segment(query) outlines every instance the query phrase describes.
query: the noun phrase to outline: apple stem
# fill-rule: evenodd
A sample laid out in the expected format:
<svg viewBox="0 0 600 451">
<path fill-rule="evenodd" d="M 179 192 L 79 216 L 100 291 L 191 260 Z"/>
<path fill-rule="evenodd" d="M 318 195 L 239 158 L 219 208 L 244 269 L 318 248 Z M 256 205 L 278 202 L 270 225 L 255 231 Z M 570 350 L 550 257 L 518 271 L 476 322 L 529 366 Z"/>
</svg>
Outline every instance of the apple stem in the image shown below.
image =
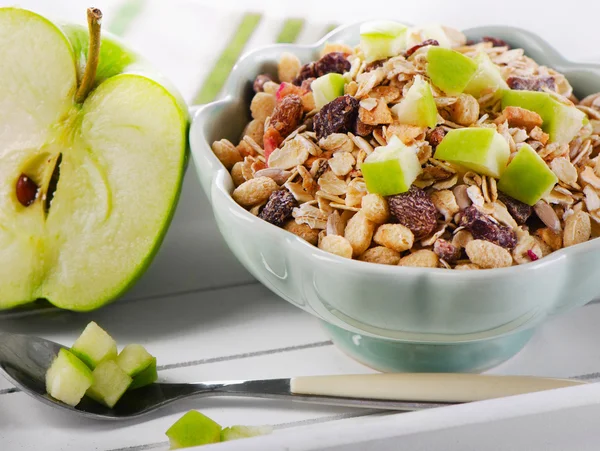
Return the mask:
<svg viewBox="0 0 600 451">
<path fill-rule="evenodd" d="M 76 103 L 83 103 L 89 93 L 92 89 L 95 81 L 97 68 L 99 63 L 99 59 L 101 43 L 101 28 L 102 12 L 97 8 L 87 8 L 87 15 L 89 34 L 89 43 L 87 60 L 83 76 L 80 84 L 75 96 Z"/>
</svg>

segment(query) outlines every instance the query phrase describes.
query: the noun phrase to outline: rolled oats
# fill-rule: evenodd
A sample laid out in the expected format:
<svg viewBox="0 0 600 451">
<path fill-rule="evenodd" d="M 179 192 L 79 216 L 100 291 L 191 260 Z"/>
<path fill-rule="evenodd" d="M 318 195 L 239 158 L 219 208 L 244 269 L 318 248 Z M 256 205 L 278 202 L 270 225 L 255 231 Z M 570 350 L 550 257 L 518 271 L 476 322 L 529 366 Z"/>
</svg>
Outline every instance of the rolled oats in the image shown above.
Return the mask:
<svg viewBox="0 0 600 451">
<path fill-rule="evenodd" d="M 302 224 L 303 223 L 309 225 L 313 229 L 319 229 L 323 230 L 326 229 L 328 215 L 324 212 L 308 203 L 302 203 L 299 208 L 294 208 L 292 214 L 298 224 Z"/>
<path fill-rule="evenodd" d="M 292 176 L 292 172 L 284 170 L 277 168 L 266 168 L 256 171 L 254 174 L 255 177 L 267 177 L 272 178 L 278 185 L 282 185 Z M 232 174 L 233 176 L 233 169 Z"/>
<path fill-rule="evenodd" d="M 346 134 L 342 133 L 334 133 L 329 135 L 325 138 L 319 139 L 319 146 L 326 151 L 330 151 L 334 152 L 339 151 L 352 152 L 354 149 L 354 143 L 350 137 Z"/>
<path fill-rule="evenodd" d="M 280 148 L 276 148 L 271 154 L 268 161 L 269 167 L 277 168 L 285 170 L 288 170 L 303 164 L 309 158 L 309 151 L 305 141 L 297 137 L 287 142 Z"/>
<path fill-rule="evenodd" d="M 431 199 L 434 205 L 439 213 L 444 216 L 444 221 L 450 221 L 456 213 L 460 210 L 455 197 L 452 191 L 448 190 L 439 190 L 431 193 Z"/>
<path fill-rule="evenodd" d="M 362 178 L 354 178 L 347 186 L 346 196 L 344 204 L 350 207 L 360 207 L 363 197 L 368 193 L 366 186 L 366 184 Z"/>
<path fill-rule="evenodd" d="M 332 158 L 328 162 L 331 169 L 334 174 L 341 177 L 345 176 L 351 172 L 354 167 L 356 161 L 351 152 L 337 151 L 339 152 L 334 153 Z"/>
</svg>

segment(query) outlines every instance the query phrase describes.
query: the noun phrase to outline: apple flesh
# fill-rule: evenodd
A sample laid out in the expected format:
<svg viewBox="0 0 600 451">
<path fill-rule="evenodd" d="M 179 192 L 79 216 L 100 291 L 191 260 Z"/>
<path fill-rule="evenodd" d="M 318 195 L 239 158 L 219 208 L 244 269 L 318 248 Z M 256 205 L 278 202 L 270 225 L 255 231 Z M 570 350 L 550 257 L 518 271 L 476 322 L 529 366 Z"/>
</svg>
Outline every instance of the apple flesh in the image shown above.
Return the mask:
<svg viewBox="0 0 600 451">
<path fill-rule="evenodd" d="M 519 150 L 510 163 L 504 172 L 498 183 L 498 189 L 502 192 L 518 200 L 531 206 L 535 205 L 539 200 L 551 191 L 558 181 L 557 177 L 535 150 L 525 143 Z"/>
<path fill-rule="evenodd" d="M 481 174 L 497 178 L 501 176 L 506 167 L 510 154 L 510 149 L 508 143 L 496 130 L 489 128 L 463 128 L 449 131 L 437 147 L 434 158 L 454 163 Z"/>
<path fill-rule="evenodd" d="M 171 449 L 176 449 L 217 443 L 221 441 L 221 426 L 216 422 L 197 411 L 193 410 L 188 412 L 167 430 L 166 434 L 170 442 Z"/>
<path fill-rule="evenodd" d="M 125 346 L 116 359 L 116 362 L 123 371 L 129 376 L 133 378 L 144 371 L 146 369 L 155 361 L 154 357 L 150 354 L 147 351 L 144 347 L 138 344 L 132 344 Z"/>
<path fill-rule="evenodd" d="M 93 383 L 86 393 L 86 395 L 98 402 L 110 408 L 113 408 L 131 384 L 133 379 L 125 373 L 117 364 L 114 360 L 108 360 L 99 364 L 92 373 Z"/>
<path fill-rule="evenodd" d="M 454 96 L 461 94 L 466 88 L 478 69 L 478 64 L 472 59 L 456 51 L 446 48 L 435 46 L 429 48 L 427 55 L 427 66 L 426 71 L 428 76 L 433 84 L 448 95 Z"/>
<path fill-rule="evenodd" d="M 407 147 L 397 136 L 393 136 L 386 146 L 377 147 L 365 160 L 361 166 L 361 170 L 369 193 L 379 194 L 383 196 L 387 196 L 402 193 L 408 191 L 411 185 L 420 173 L 422 169 L 414 147 Z"/>
<path fill-rule="evenodd" d="M 587 117 L 584 113 L 573 106 L 567 105 L 560 102 L 547 93 L 543 92 L 518 90 L 505 90 L 502 94 L 502 108 L 509 106 L 517 106 L 538 113 L 541 117 L 543 121 L 542 128 L 549 136 L 550 141 L 565 144 L 570 142 L 582 128 Z"/>
<path fill-rule="evenodd" d="M 420 76 L 416 76 L 414 82 L 401 102 L 396 105 L 391 109 L 400 123 L 422 127 L 435 127 L 437 123 L 437 107 L 429 83 L 425 81 Z"/>
<path fill-rule="evenodd" d="M 65 349 L 61 349 L 48 370 L 46 374 L 46 390 L 50 396 L 66 404 L 73 406 L 77 406 L 93 382 L 92 371 L 79 359 L 73 354 Z"/>
<path fill-rule="evenodd" d="M 113 300 L 130 287 L 150 263 L 169 225 L 180 192 L 187 154 L 187 108 L 176 92 L 167 87 L 164 81 L 147 70 L 140 58 L 109 36 L 102 37 L 97 72 L 84 99 L 76 98 L 87 67 L 86 53 L 90 40 L 86 28 L 75 26 L 60 28 L 41 16 L 19 8 L 0 7 L 0 192 L 0 309 L 11 308 L 43 297 L 58 307 L 82 311 L 95 309 Z M 23 175 L 38 187 L 36 196 L 27 206 L 21 202 L 16 188 Z"/>
<path fill-rule="evenodd" d="M 407 33 L 407 40 L 406 49 L 420 44 L 426 40 L 432 39 L 437 41 L 440 47 L 449 48 L 453 45 L 447 35 L 447 34 L 442 26 L 438 24 L 427 24 L 429 25 L 411 27 Z"/>
<path fill-rule="evenodd" d="M 360 47 L 364 55 L 367 62 L 370 62 L 399 55 L 402 51 L 406 49 L 406 36 L 408 27 L 400 23 L 391 21 L 370 21 L 362 24 L 360 28 Z"/>
<path fill-rule="evenodd" d="M 152 384 L 158 380 L 157 365 L 157 360 L 154 356 L 151 363 L 142 371 L 133 377 L 133 381 L 127 390 L 131 390 L 143 387 Z"/>
<path fill-rule="evenodd" d="M 477 70 L 465 88 L 464 92 L 479 98 L 483 93 L 508 89 L 508 85 L 503 78 L 498 67 L 491 60 L 486 52 L 480 52 L 474 59 L 474 61 L 477 65 Z"/>
<path fill-rule="evenodd" d="M 71 348 L 71 352 L 88 365 L 87 366 L 93 370 L 97 365 L 106 360 L 114 360 L 117 356 L 117 345 L 114 339 L 104 330 L 94 322 L 90 322 L 86 327 L 82 333 L 75 342 Z"/>
<path fill-rule="evenodd" d="M 273 430 L 273 428 L 269 426 L 248 426 L 234 425 L 236 426 L 227 427 L 222 430 L 221 435 L 221 440 L 222 442 L 241 439 L 254 437 L 271 434 Z"/>
<path fill-rule="evenodd" d="M 339 97 L 344 95 L 345 78 L 342 74 L 334 73 L 329 73 L 318 78 L 311 83 L 311 87 L 313 94 L 316 108 L 320 110 L 323 106 Z"/>
</svg>

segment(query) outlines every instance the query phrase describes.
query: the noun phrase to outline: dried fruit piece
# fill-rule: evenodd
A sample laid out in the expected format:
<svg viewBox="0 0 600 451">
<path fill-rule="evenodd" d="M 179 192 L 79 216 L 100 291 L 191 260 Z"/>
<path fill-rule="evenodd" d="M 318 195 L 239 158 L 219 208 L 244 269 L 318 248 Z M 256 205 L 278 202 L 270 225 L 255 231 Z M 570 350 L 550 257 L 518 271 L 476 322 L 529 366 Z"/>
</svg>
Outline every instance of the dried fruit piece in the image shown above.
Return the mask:
<svg viewBox="0 0 600 451">
<path fill-rule="evenodd" d="M 508 45 L 504 40 L 497 38 L 489 36 L 485 36 L 482 38 L 482 42 L 491 42 L 493 47 L 508 47 Z"/>
<path fill-rule="evenodd" d="M 345 53 L 341 52 L 331 52 L 326 54 L 320 59 L 318 61 L 309 63 L 302 66 L 298 75 L 293 81 L 293 84 L 300 86 L 302 82 L 310 78 L 316 78 L 331 73 L 337 73 L 342 74 L 350 70 L 351 64 L 348 60 Z"/>
<path fill-rule="evenodd" d="M 26 207 L 32 204 L 35 200 L 37 196 L 38 188 L 37 184 L 30 178 L 24 174 L 21 174 L 17 180 L 16 185 L 16 196 L 19 202 L 22 205 Z"/>
<path fill-rule="evenodd" d="M 434 243 L 433 250 L 440 258 L 447 262 L 452 264 L 456 262 L 460 258 L 461 254 L 461 249 L 450 242 L 440 238 Z"/>
<path fill-rule="evenodd" d="M 268 177 L 259 177 L 246 181 L 235 189 L 232 194 L 234 200 L 243 207 L 248 208 L 268 200 L 273 191 L 277 190 L 279 188 L 276 182 L 272 179 Z"/>
<path fill-rule="evenodd" d="M 507 120 L 509 126 L 513 127 L 524 128 L 529 131 L 536 127 L 541 127 L 543 122 L 542 117 L 536 112 L 516 106 L 506 106 L 501 115 L 494 121 L 496 124 L 500 124 Z"/>
<path fill-rule="evenodd" d="M 471 262 L 483 268 L 488 269 L 506 267 L 511 266 L 513 260 L 511 254 L 506 249 L 486 240 L 477 239 L 468 243 L 465 250 Z"/>
<path fill-rule="evenodd" d="M 408 192 L 392 196 L 387 197 L 390 212 L 398 221 L 398 222 L 411 230 L 417 240 L 423 238 L 434 231 L 436 224 L 437 211 L 429 195 L 423 190 L 412 185 Z"/>
<path fill-rule="evenodd" d="M 279 227 L 281 227 L 284 223 L 291 215 L 294 208 L 299 205 L 293 195 L 285 189 L 275 191 L 271 194 L 267 203 L 261 211 L 258 216 L 264 220 Z"/>
<path fill-rule="evenodd" d="M 556 91 L 556 85 L 554 77 L 550 76 L 530 77 L 512 76 L 505 79 L 509 87 L 514 90 L 541 91 L 545 90 L 542 88 L 547 88 L 551 90 Z"/>
<path fill-rule="evenodd" d="M 423 47 L 431 45 L 434 46 L 438 46 L 440 45 L 438 41 L 434 39 L 427 39 L 420 43 L 409 48 L 405 53 L 405 57 L 407 58 L 409 57 L 418 50 Z"/>
<path fill-rule="evenodd" d="M 259 74 L 255 79 L 253 83 L 253 89 L 255 93 L 262 92 L 264 91 L 264 86 L 266 82 L 271 81 L 272 81 L 272 77 L 270 75 L 266 74 Z"/>
<path fill-rule="evenodd" d="M 441 143 L 443 139 L 446 134 L 446 130 L 441 127 L 437 127 L 434 129 L 428 134 L 427 139 L 431 146 L 434 148 Z"/>
<path fill-rule="evenodd" d="M 423 267 L 435 268 L 438 266 L 439 260 L 438 256 L 432 251 L 423 249 L 415 252 L 402 258 L 399 263 L 398 266 Z"/>
<path fill-rule="evenodd" d="M 460 220 L 460 225 L 471 232 L 473 236 L 476 240 L 485 240 L 498 245 L 504 248 L 512 250 L 516 245 L 517 240 L 516 235 L 511 228 L 497 223 L 488 216 L 481 213 L 476 206 L 473 205 L 465 209 Z"/>
<path fill-rule="evenodd" d="M 337 98 L 324 106 L 313 118 L 313 126 L 318 139 L 324 138 L 334 133 L 347 133 L 353 130 L 358 116 L 359 102 L 356 98 L 348 95 L 344 95 Z"/>
<path fill-rule="evenodd" d="M 480 110 L 478 101 L 472 95 L 466 94 L 460 94 L 457 98 L 456 102 L 449 106 L 448 109 L 452 121 L 459 125 L 468 126 L 476 122 L 479 118 L 479 114 Z"/>
<path fill-rule="evenodd" d="M 498 199 L 505 205 L 507 209 L 510 214 L 518 224 L 524 224 L 531 215 L 532 213 L 532 207 L 509 196 L 503 193 L 498 192 Z"/>
<path fill-rule="evenodd" d="M 298 127 L 303 115 L 303 106 L 302 101 L 299 96 L 293 94 L 285 97 L 275 106 L 271 116 L 269 126 L 265 132 L 263 140 L 264 144 L 265 157 L 268 161 L 270 155 L 283 141 L 286 137 Z"/>
</svg>

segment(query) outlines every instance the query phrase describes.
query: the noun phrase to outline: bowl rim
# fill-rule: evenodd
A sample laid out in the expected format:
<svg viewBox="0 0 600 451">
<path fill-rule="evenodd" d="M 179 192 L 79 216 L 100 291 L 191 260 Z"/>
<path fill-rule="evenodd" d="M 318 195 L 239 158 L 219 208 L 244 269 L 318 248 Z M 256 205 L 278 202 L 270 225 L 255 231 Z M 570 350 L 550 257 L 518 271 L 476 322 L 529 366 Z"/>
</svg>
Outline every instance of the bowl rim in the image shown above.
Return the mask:
<svg viewBox="0 0 600 451">
<path fill-rule="evenodd" d="M 271 44 L 246 51 L 235 64 L 224 86 L 222 98 L 202 106 L 191 106 L 192 124 L 190 128 L 190 146 L 194 161 L 198 168 L 197 155 L 210 159 L 213 173 L 210 180 L 211 190 L 217 189 L 229 202 L 229 208 L 235 208 L 236 214 L 242 215 L 250 227 L 261 229 L 259 233 L 270 233 L 284 240 L 298 251 L 304 254 L 310 252 L 306 257 L 316 258 L 327 264 L 341 264 L 365 274 L 389 275 L 426 273 L 438 277 L 464 278 L 465 281 L 484 279 L 501 275 L 507 277 L 523 274 L 523 268 L 530 271 L 540 270 L 548 266 L 552 266 L 569 257 L 600 250 L 600 237 L 591 239 L 583 243 L 557 250 L 547 256 L 532 262 L 508 267 L 466 271 L 450 271 L 445 268 L 414 267 L 379 264 L 341 257 L 318 248 L 292 233 L 271 224 L 255 216 L 235 202 L 227 185 L 234 186 L 230 174 L 212 152 L 211 146 L 201 125 L 215 109 L 238 103 L 241 92 L 240 75 L 242 64 L 263 53 L 275 51 L 296 53 L 302 50 L 316 52 L 328 42 L 367 21 L 357 21 L 339 26 L 312 44 Z M 559 53 L 545 40 L 536 34 L 518 27 L 493 25 L 472 27 L 462 30 L 466 35 L 491 35 L 498 34 L 509 35 L 517 40 L 528 40 L 546 55 L 549 61 L 544 63 L 561 72 L 566 69 L 596 72 L 600 84 L 600 64 L 592 63 L 580 63 L 569 60 Z M 526 45 L 522 45 L 527 54 Z"/>
</svg>

